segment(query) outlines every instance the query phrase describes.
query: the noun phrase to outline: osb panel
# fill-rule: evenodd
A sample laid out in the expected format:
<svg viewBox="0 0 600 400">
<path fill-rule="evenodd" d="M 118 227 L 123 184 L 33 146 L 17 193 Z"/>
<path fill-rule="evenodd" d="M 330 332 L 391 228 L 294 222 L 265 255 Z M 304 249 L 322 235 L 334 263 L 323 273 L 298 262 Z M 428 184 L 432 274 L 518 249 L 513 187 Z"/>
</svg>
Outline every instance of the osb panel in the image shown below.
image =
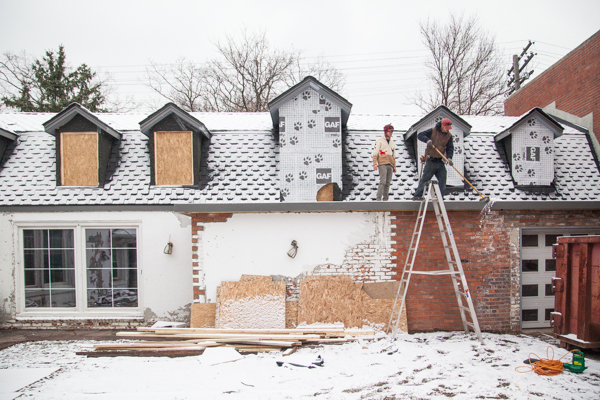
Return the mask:
<svg viewBox="0 0 600 400">
<path fill-rule="evenodd" d="M 298 307 L 299 301 L 288 301 L 285 303 L 286 309 L 286 316 L 285 329 L 293 329 L 297 328 L 298 324 Z"/>
<path fill-rule="evenodd" d="M 286 323 L 285 304 L 286 286 L 285 282 L 274 282 L 270 279 L 255 279 L 239 282 L 222 282 L 220 288 L 218 296 L 218 328 L 227 328 L 244 329 L 248 328 L 269 329 L 284 329 Z"/>
<path fill-rule="evenodd" d="M 61 132 L 61 184 L 64 186 L 98 186 L 98 136 L 96 132 L 79 132 L 75 133 L 69 132 Z"/>
<path fill-rule="evenodd" d="M 194 303 L 191 305 L 191 309 L 190 328 L 215 328 L 216 312 L 216 303 Z"/>
<path fill-rule="evenodd" d="M 364 283 L 362 289 L 373 299 L 395 299 L 398 292 L 399 281 L 387 281 L 389 282 L 384 282 Z"/>
<path fill-rule="evenodd" d="M 179 132 L 174 132 L 160 131 L 155 133 L 155 181 L 157 185 L 192 185 L 194 182 L 193 169 L 193 139 L 191 131 Z"/>
<path fill-rule="evenodd" d="M 240 282 L 256 281 L 271 282 L 272 282 L 272 278 L 268 276 L 252 275 L 242 275 L 240 279 Z"/>
<path fill-rule="evenodd" d="M 307 324 L 318 323 L 343 323 L 346 328 L 361 328 L 366 325 L 378 330 L 386 330 L 394 299 L 372 299 L 362 288 L 363 284 L 353 282 L 350 277 L 343 275 L 335 276 L 310 276 L 301 281 L 298 311 L 298 322 Z M 400 331 L 406 331 L 405 312 L 403 312 L 404 323 L 401 322 Z"/>
</svg>

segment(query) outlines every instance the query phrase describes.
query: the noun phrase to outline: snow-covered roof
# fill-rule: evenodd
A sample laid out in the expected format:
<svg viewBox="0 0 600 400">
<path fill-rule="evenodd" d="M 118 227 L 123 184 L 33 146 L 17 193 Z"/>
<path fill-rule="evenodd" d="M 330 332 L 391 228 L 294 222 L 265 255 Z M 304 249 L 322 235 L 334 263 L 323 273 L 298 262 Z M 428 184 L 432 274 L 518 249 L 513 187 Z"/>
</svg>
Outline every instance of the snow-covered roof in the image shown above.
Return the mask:
<svg viewBox="0 0 600 400">
<path fill-rule="evenodd" d="M 44 131 L 43 123 L 57 115 L 50 113 L 0 113 L 0 128 L 16 133 L 17 139 L 8 146 L 0 167 L 0 206 L 156 205 L 224 203 L 279 203 L 279 147 L 270 114 L 265 113 L 189 113 L 207 128 L 212 137 L 202 145 L 200 183 L 196 186 L 158 186 L 150 184 L 151 165 L 148 138 L 140 130 L 140 122 L 148 116 L 141 114 L 96 114 L 103 122 L 122 134 L 122 138 L 110 155 L 107 182 L 99 187 L 57 187 L 56 139 Z M 472 127 L 471 134 L 465 138 L 465 175 L 480 192 L 494 199 L 511 202 L 534 201 L 600 201 L 600 172 L 586 134 L 572 126 L 563 125 L 563 135 L 555 140 L 555 189 L 535 191 L 522 190 L 515 187 L 504 150 L 495 143 L 494 136 L 516 123 L 520 117 L 484 116 L 463 116 Z M 379 177 L 372 167 L 372 148 L 384 125 L 391 122 L 396 128 L 397 163 L 398 171 L 392 182 L 390 201 L 409 201 L 418 182 L 419 171 L 400 134 L 422 118 L 418 116 L 376 115 L 351 115 L 348 121 L 348 132 L 344 133 L 342 187 L 344 202 L 374 201 Z M 449 193 L 444 200 L 477 202 L 481 197 L 470 189 Z"/>
</svg>

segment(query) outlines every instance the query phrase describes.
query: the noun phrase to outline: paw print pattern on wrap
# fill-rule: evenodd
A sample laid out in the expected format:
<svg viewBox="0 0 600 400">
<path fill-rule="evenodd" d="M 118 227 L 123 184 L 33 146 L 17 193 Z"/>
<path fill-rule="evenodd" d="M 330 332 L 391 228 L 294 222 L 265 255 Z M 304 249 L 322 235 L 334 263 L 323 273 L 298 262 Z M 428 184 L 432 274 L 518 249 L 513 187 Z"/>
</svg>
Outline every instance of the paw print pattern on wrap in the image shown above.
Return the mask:
<svg viewBox="0 0 600 400">
<path fill-rule="evenodd" d="M 302 123 L 300 122 L 295 122 L 294 125 L 294 129 L 298 131 L 302 129 Z"/>
<path fill-rule="evenodd" d="M 301 171 L 299 174 L 299 179 L 301 180 L 305 180 L 308 176 L 307 172 L 305 171 Z"/>
<path fill-rule="evenodd" d="M 532 119 L 528 119 L 527 124 L 530 126 L 536 126 L 536 119 L 534 118 L 530 118 Z"/>
<path fill-rule="evenodd" d="M 312 120 L 309 120 L 307 124 L 308 128 L 312 129 L 313 128 L 316 126 L 316 121 L 314 119 L 310 119 Z"/>
<path fill-rule="evenodd" d="M 536 139 L 538 136 L 537 132 L 535 131 L 531 131 L 530 134 L 529 134 L 532 139 Z"/>
<path fill-rule="evenodd" d="M 328 101 L 326 101 L 325 106 L 325 111 L 329 111 L 332 107 L 332 104 Z"/>
<path fill-rule="evenodd" d="M 289 173 L 285 175 L 285 178 L 286 182 L 291 183 L 293 180 L 293 174 L 291 173 Z"/>
<path fill-rule="evenodd" d="M 544 144 L 550 144 L 551 142 L 551 141 L 550 137 L 546 136 L 543 136 L 542 140 Z"/>
<path fill-rule="evenodd" d="M 281 190 L 281 195 L 284 199 L 285 198 L 289 195 L 290 191 L 289 189 L 285 188 Z"/>
<path fill-rule="evenodd" d="M 535 170 L 531 169 L 528 170 L 528 175 L 531 177 L 535 177 L 536 173 L 535 175 Z"/>
<path fill-rule="evenodd" d="M 337 139 L 334 139 L 332 143 L 333 147 L 337 148 L 341 146 L 341 140 L 339 138 L 335 138 Z"/>
<path fill-rule="evenodd" d="M 441 121 L 443 118 L 443 116 L 439 116 L 435 118 L 435 122 L 436 124 L 440 122 L 441 122 Z"/>
<path fill-rule="evenodd" d="M 293 145 L 294 145 L 298 144 L 299 140 L 298 142 L 298 137 L 296 136 L 292 136 L 290 139 L 290 144 Z"/>
<path fill-rule="evenodd" d="M 513 154 L 513 159 L 516 161 L 521 161 L 521 157 L 522 158 L 520 153 L 517 153 Z"/>
<path fill-rule="evenodd" d="M 302 98 L 305 100 L 307 100 L 311 98 L 311 94 L 309 90 L 307 90 L 302 93 Z"/>
<path fill-rule="evenodd" d="M 313 110 L 312 111 L 313 114 L 317 114 L 321 111 L 319 109 L 315 109 Z"/>
<path fill-rule="evenodd" d="M 548 154 L 548 155 L 553 153 L 553 151 L 552 147 L 545 147 L 545 153 Z"/>
<path fill-rule="evenodd" d="M 516 172 L 519 173 L 523 172 L 523 168 L 522 165 L 518 164 L 515 167 Z"/>
<path fill-rule="evenodd" d="M 281 137 L 280 140 L 280 145 L 281 147 L 285 147 L 286 145 L 286 141 L 285 137 Z"/>
<path fill-rule="evenodd" d="M 315 157 L 315 162 L 317 163 L 321 163 L 319 162 L 323 161 L 323 155 L 321 154 L 317 154 Z"/>
<path fill-rule="evenodd" d="M 304 164 L 308 166 L 309 165 L 312 163 L 312 158 L 309 156 L 308 156 L 304 158 Z"/>
</svg>

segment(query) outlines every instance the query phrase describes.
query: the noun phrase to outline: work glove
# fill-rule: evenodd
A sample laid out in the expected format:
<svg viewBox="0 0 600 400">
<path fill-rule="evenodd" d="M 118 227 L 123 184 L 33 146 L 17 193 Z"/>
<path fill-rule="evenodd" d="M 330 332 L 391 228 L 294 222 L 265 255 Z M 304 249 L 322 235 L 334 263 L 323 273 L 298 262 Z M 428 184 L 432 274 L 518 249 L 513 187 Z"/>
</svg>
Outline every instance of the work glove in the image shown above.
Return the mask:
<svg viewBox="0 0 600 400">
<path fill-rule="evenodd" d="M 428 151 L 429 149 L 433 149 L 434 146 L 432 140 L 428 140 L 427 143 L 427 147 Z"/>
<path fill-rule="evenodd" d="M 453 166 L 453 162 L 452 159 L 448 159 L 448 164 L 451 166 Z"/>
</svg>

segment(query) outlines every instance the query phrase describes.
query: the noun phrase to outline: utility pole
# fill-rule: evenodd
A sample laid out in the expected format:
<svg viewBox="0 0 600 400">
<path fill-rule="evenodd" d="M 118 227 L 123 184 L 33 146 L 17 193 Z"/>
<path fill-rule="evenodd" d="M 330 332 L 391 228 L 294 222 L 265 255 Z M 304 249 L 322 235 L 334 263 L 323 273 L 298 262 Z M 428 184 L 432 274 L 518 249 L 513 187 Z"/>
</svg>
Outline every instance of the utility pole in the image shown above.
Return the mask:
<svg viewBox="0 0 600 400">
<path fill-rule="evenodd" d="M 507 74 L 510 78 L 507 83 L 508 89 L 506 96 L 509 96 L 517 90 L 520 89 L 521 85 L 525 80 L 529 79 L 534 72 L 534 70 L 528 71 L 524 71 L 526 66 L 537 53 L 530 52 L 525 59 L 522 66 L 519 66 L 519 63 L 528 50 L 535 42 L 529 41 L 529 42 L 520 55 L 513 55 L 513 66 L 509 69 Z M 523 73 L 521 76 L 521 71 Z"/>
</svg>

